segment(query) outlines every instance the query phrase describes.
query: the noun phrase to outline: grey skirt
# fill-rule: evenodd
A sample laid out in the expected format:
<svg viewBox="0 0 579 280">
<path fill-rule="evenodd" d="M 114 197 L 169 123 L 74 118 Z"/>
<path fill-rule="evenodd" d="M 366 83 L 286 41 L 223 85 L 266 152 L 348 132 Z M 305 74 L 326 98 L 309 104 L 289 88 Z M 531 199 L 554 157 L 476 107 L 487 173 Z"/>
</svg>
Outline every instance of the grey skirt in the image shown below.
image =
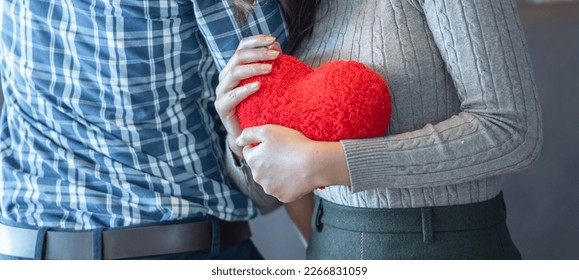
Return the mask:
<svg viewBox="0 0 579 280">
<path fill-rule="evenodd" d="M 316 204 L 312 220 L 313 234 L 307 249 L 306 259 L 466 259 L 521 259 L 521 255 L 512 241 L 506 225 L 506 211 L 501 193 L 497 197 L 484 202 L 462 205 L 438 207 L 385 209 L 379 208 L 359 208 L 340 205 L 316 197 Z"/>
</svg>

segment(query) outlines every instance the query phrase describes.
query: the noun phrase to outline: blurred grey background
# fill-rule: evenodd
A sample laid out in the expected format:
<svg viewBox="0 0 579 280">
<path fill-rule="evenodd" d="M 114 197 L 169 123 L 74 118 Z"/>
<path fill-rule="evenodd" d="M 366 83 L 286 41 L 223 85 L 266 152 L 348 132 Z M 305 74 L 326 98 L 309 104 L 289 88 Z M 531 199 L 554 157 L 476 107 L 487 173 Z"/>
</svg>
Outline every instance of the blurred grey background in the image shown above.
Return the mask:
<svg viewBox="0 0 579 280">
<path fill-rule="evenodd" d="M 525 259 L 572 259 L 579 260 L 579 52 L 579 1 L 545 0 L 527 0 L 520 4 L 519 8 L 534 66 L 543 110 L 544 140 L 541 156 L 534 166 L 527 170 L 507 176 L 504 183 L 504 192 L 508 210 L 508 221 L 513 239 Z M 279 209 L 273 213 L 259 217 L 251 222 L 254 242 L 267 259 L 303 259 L 305 255 L 305 247 L 292 223 L 283 209 Z M 544 2 L 550 3 L 542 5 L 532 4 Z M 3 99 L 0 93 L 0 104 Z"/>
</svg>

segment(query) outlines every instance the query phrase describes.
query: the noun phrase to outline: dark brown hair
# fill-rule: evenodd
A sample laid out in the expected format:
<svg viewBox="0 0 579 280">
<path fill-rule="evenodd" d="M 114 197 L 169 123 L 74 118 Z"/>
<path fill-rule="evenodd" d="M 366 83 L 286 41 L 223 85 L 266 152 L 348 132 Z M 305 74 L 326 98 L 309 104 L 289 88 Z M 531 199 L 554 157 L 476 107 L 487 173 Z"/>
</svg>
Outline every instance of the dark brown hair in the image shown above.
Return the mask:
<svg viewBox="0 0 579 280">
<path fill-rule="evenodd" d="M 310 35 L 312 31 L 315 19 L 316 8 L 320 0 L 278 0 L 282 8 L 289 31 L 288 43 L 284 52 L 291 53 L 296 50 L 302 40 Z M 245 14 L 251 11 L 254 0 L 231 0 L 237 11 L 238 18 L 241 22 L 245 20 Z"/>
</svg>

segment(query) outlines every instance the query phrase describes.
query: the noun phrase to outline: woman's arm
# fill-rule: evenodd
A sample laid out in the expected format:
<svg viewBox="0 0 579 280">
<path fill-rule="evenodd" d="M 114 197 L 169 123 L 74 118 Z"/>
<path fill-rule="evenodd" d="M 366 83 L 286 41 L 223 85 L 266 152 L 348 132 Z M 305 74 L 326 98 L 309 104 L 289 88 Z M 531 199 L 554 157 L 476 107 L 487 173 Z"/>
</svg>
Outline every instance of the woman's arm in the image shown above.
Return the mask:
<svg viewBox="0 0 579 280">
<path fill-rule="evenodd" d="M 352 189 L 355 192 L 386 185 L 393 188 L 424 187 L 458 183 L 515 171 L 527 167 L 537 158 L 542 142 L 541 116 L 537 91 L 523 32 L 517 12 L 515 1 L 480 0 L 447 1 L 441 0 L 416 1 L 422 10 L 440 53 L 456 86 L 462 112 L 442 122 L 427 125 L 419 130 L 383 138 L 342 141 L 348 164 Z"/>
<path fill-rule="evenodd" d="M 301 198 L 295 201 L 285 204 L 285 208 L 290 218 L 296 226 L 300 233 L 303 239 L 306 244 L 308 243 L 311 237 L 312 228 L 311 227 L 311 220 L 314 208 L 313 193 L 310 192 Z"/>
</svg>

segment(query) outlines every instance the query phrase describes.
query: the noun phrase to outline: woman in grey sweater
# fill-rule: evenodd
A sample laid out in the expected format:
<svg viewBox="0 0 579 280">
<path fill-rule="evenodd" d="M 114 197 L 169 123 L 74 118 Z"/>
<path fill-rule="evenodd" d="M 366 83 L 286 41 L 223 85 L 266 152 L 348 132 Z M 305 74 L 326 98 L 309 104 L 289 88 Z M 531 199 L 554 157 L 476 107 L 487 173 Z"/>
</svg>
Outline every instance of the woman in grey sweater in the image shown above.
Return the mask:
<svg viewBox="0 0 579 280">
<path fill-rule="evenodd" d="M 268 125 L 244 130 L 236 143 L 244 147 L 243 155 L 257 182 L 270 194 L 285 202 L 291 202 L 315 192 L 316 204 L 312 220 L 313 232 L 308 249 L 308 258 L 335 259 L 392 259 L 490 259 L 521 258 L 506 229 L 501 180 L 504 175 L 530 166 L 538 156 L 542 141 L 541 116 L 532 67 L 514 0 L 395 0 L 377 1 L 322 0 L 318 7 L 312 36 L 301 43 L 295 55 L 314 68 L 330 60 L 354 60 L 364 63 L 382 76 L 387 82 L 392 95 L 392 114 L 388 133 L 384 137 L 333 142 L 313 142 L 296 131 L 284 127 Z M 257 142 L 262 144 L 254 147 L 249 144 Z"/>
</svg>

